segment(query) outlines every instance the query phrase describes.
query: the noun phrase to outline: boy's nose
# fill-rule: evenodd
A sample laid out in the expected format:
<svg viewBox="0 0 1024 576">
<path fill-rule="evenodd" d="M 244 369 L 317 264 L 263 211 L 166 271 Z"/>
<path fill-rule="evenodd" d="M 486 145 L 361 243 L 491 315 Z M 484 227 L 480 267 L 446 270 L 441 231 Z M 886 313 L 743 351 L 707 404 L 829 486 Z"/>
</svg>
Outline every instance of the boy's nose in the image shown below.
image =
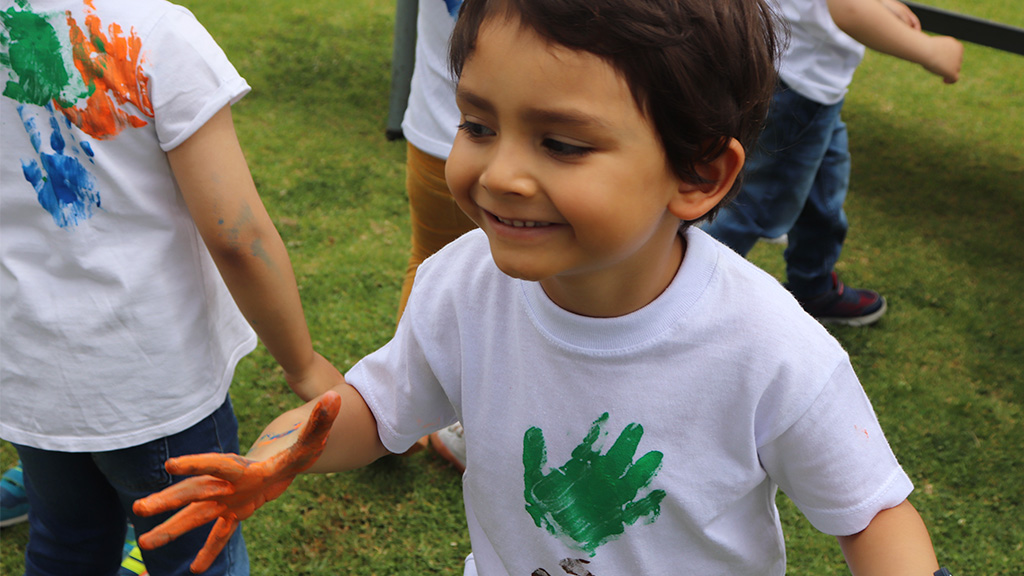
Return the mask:
<svg viewBox="0 0 1024 576">
<path fill-rule="evenodd" d="M 487 163 L 479 178 L 479 183 L 492 194 L 532 196 L 537 190 L 537 184 L 531 173 L 528 155 L 514 146 L 499 146 Z"/>
</svg>

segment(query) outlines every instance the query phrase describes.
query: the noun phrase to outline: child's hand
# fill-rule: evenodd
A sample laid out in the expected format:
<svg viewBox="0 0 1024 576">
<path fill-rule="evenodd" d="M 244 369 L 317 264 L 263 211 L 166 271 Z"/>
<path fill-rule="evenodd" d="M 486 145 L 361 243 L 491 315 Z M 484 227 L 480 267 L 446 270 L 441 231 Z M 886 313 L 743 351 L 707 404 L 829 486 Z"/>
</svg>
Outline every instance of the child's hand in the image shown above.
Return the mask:
<svg viewBox="0 0 1024 576">
<path fill-rule="evenodd" d="M 930 57 L 922 63 L 927 70 L 943 78 L 944 83 L 951 84 L 958 80 L 962 62 L 964 48 L 962 44 L 953 37 L 945 36 L 929 36 L 928 40 L 930 48 Z"/>
<path fill-rule="evenodd" d="M 169 459 L 164 467 L 173 475 L 197 475 L 135 502 L 132 509 L 140 516 L 149 516 L 186 506 L 167 521 L 137 539 L 140 547 L 147 550 L 163 546 L 183 534 L 215 519 L 216 523 L 207 540 L 190 567 L 193 573 L 205 572 L 225 546 L 241 520 L 248 518 L 257 508 L 281 495 L 297 475 L 311 466 L 319 457 L 341 405 L 341 397 L 335 392 L 328 392 L 317 403 L 296 442 L 288 448 L 263 461 L 255 461 L 231 454 L 202 454 Z"/>
<path fill-rule="evenodd" d="M 314 352 L 313 360 L 305 371 L 299 374 L 285 373 L 285 379 L 291 389 L 303 400 L 309 401 L 319 396 L 328 390 L 344 382 L 343 376 L 330 362 L 318 353 Z"/>
</svg>

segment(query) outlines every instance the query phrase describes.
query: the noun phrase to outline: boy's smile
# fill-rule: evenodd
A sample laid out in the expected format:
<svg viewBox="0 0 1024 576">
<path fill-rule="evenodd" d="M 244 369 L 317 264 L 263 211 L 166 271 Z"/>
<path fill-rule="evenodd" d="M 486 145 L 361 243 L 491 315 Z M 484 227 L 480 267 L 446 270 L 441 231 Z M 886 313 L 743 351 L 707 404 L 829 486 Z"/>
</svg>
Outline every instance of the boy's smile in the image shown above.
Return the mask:
<svg viewBox="0 0 1024 576">
<path fill-rule="evenodd" d="M 671 281 L 682 259 L 683 246 L 677 232 L 681 220 L 670 209 L 681 190 L 693 188 L 676 176 L 667 161 L 659 136 L 639 109 L 625 80 L 609 63 L 592 54 L 549 43 L 519 23 L 495 17 L 482 24 L 473 53 L 465 62 L 456 94 L 463 121 L 446 166 L 446 179 L 459 205 L 487 234 L 495 261 L 505 274 L 540 282 L 551 299 L 567 310 L 590 316 L 617 316 L 639 309 L 657 297 Z"/>
</svg>

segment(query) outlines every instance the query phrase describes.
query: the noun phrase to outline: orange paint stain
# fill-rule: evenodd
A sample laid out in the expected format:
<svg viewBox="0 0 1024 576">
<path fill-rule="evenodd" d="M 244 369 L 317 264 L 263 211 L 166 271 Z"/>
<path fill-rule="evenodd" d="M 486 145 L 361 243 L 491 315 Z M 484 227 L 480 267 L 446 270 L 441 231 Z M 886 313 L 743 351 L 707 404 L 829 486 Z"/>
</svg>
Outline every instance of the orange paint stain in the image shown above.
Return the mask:
<svg viewBox="0 0 1024 576">
<path fill-rule="evenodd" d="M 127 36 L 117 23 L 109 25 L 105 33 L 98 17 L 92 13 L 95 9 L 90 0 L 85 0 L 86 12 L 85 24 L 88 34 L 81 29 L 69 12 L 67 16 L 75 66 L 78 70 L 90 92 L 84 106 L 61 109 L 65 116 L 86 133 L 98 139 L 107 139 L 115 136 L 127 127 L 143 127 L 148 122 L 125 107 L 130 104 L 141 114 L 152 118 L 154 113 L 148 90 L 149 79 L 142 70 L 142 40 L 132 31 Z"/>
</svg>

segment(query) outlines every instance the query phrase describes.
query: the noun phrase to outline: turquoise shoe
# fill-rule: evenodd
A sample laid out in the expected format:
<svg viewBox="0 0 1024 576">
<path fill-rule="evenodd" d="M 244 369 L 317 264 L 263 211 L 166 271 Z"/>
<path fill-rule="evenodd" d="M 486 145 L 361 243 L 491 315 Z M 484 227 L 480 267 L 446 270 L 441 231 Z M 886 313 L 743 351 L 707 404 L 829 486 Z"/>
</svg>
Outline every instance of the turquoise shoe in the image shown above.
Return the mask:
<svg viewBox="0 0 1024 576">
<path fill-rule="evenodd" d="M 28 517 L 29 505 L 24 486 L 23 473 L 20 462 L 0 476 L 0 527 L 5 527 L 27 521 Z"/>
</svg>

